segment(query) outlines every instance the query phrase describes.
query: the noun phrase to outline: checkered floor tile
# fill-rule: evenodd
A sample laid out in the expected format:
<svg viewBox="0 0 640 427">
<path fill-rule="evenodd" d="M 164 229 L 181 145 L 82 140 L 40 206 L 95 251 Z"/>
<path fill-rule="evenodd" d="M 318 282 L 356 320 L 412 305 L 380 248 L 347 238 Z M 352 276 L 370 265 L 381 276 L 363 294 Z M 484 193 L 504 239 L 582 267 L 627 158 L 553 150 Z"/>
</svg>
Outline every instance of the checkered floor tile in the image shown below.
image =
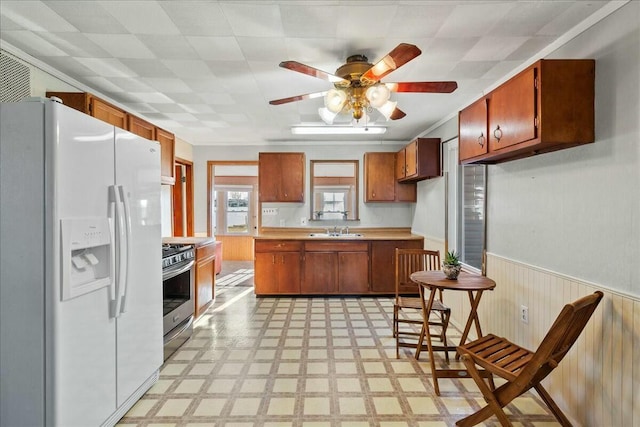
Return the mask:
<svg viewBox="0 0 640 427">
<path fill-rule="evenodd" d="M 391 298 L 256 298 L 252 291 L 253 273 L 251 263 L 225 263 L 226 267 L 216 281 L 216 301 L 197 322 L 193 337 L 163 365 L 159 380 L 125 416 L 118 426 L 226 427 L 275 426 L 310 427 L 401 427 L 452 426 L 459 419 L 483 406 L 483 399 L 472 380 L 440 380 L 441 397 L 433 392 L 427 352 L 416 362 L 410 349 L 402 349 L 400 360 L 395 358 L 395 342 L 391 335 L 392 302 Z M 545 426 L 558 425 L 535 394 L 528 393 L 506 408 L 513 422 L 522 426 Z M 497 418 L 490 418 L 486 425 L 499 425 Z M 437 355 L 436 363 L 445 366 L 444 357 Z M 238 268 L 228 271 L 228 264 Z M 449 366 L 458 365 L 454 358 Z"/>
</svg>

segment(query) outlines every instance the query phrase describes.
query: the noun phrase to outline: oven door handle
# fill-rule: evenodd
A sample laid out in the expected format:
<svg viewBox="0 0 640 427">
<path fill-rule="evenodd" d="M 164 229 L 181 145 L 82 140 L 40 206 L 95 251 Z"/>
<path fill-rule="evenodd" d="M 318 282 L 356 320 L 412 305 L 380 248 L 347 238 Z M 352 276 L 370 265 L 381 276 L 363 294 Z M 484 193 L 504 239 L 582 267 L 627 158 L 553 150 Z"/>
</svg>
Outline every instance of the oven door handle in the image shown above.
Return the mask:
<svg viewBox="0 0 640 427">
<path fill-rule="evenodd" d="M 167 269 L 163 271 L 163 280 L 167 280 L 177 276 L 191 269 L 196 261 L 192 260 L 185 265 L 183 265 Z"/>
</svg>

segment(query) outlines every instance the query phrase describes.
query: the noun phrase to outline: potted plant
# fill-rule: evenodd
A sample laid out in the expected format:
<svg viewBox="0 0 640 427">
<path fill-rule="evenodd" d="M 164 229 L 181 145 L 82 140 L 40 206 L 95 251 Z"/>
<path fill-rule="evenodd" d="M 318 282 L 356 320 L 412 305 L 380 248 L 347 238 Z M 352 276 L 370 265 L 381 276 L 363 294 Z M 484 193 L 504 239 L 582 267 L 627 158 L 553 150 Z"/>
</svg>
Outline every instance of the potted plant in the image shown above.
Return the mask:
<svg viewBox="0 0 640 427">
<path fill-rule="evenodd" d="M 454 251 L 447 251 L 443 263 L 443 271 L 448 279 L 454 280 L 457 279 L 462 267 L 461 263 L 459 259 L 459 254 Z"/>
</svg>

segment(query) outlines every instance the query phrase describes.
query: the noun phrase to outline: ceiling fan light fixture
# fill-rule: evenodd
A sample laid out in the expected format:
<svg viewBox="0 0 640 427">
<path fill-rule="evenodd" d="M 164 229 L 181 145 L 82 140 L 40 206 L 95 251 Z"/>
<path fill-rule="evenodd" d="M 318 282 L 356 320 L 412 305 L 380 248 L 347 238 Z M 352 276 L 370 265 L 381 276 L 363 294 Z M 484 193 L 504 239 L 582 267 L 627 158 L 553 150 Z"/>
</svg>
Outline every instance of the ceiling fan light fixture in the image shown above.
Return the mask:
<svg viewBox="0 0 640 427">
<path fill-rule="evenodd" d="M 347 101 L 347 93 L 344 91 L 336 89 L 330 89 L 326 94 L 324 99 L 326 108 L 333 113 L 338 113 L 342 110 L 344 106 Z"/>
<path fill-rule="evenodd" d="M 397 105 L 397 102 L 393 101 L 388 101 L 380 107 L 377 108 L 380 113 L 385 117 L 387 121 L 389 120 Z"/>
<path fill-rule="evenodd" d="M 338 113 L 335 113 L 331 111 L 327 108 L 326 107 L 322 107 L 318 109 L 318 113 L 322 120 L 327 124 L 332 125 Z"/>
<path fill-rule="evenodd" d="M 370 87 L 366 90 L 365 95 L 371 106 L 371 107 L 378 108 L 382 107 L 390 98 L 390 91 L 388 87 L 384 84 L 377 84 Z"/>
</svg>

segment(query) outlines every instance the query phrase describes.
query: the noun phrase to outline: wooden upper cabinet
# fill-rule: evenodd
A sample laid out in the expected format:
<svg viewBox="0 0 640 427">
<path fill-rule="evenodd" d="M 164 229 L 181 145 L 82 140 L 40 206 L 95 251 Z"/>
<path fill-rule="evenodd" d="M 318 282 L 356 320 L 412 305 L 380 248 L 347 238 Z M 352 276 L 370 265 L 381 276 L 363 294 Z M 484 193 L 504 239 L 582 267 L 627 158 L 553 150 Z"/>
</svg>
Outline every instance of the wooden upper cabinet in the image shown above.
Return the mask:
<svg viewBox="0 0 640 427">
<path fill-rule="evenodd" d="M 127 129 L 127 113 L 123 110 L 89 93 L 81 92 L 46 92 L 46 97 L 56 97 L 62 100 L 63 104 L 70 107 L 83 112 L 108 123 L 123 129 Z"/>
<path fill-rule="evenodd" d="M 435 177 L 441 176 L 441 140 L 438 138 L 418 138 L 406 146 L 396 154 L 396 179 L 403 181 L 418 181 Z"/>
<path fill-rule="evenodd" d="M 161 182 L 164 184 L 168 184 L 173 185 L 175 182 L 175 170 L 174 166 L 175 158 L 175 135 L 160 128 L 156 128 L 156 140 L 159 142 L 161 151 Z"/>
<path fill-rule="evenodd" d="M 370 152 L 364 154 L 364 160 L 365 202 L 415 202 L 417 195 L 417 188 L 415 183 L 400 183 L 396 178 L 396 159 L 397 153 L 391 152 Z"/>
<path fill-rule="evenodd" d="M 304 202 L 305 174 L 305 157 L 304 153 L 259 153 L 259 200 L 262 202 Z"/>
<path fill-rule="evenodd" d="M 476 102 L 459 113 L 460 163 L 497 163 L 593 142 L 595 138 L 594 120 L 595 80 L 595 60 L 540 60 L 529 67 L 484 97 L 486 110 L 486 128 L 482 122 L 482 101 Z M 481 147 L 478 132 L 485 128 L 488 146 Z"/>
<path fill-rule="evenodd" d="M 127 121 L 127 130 L 137 135 L 147 139 L 155 141 L 156 139 L 156 127 L 152 124 L 134 115 L 128 114 Z"/>
<path fill-rule="evenodd" d="M 459 112 L 459 159 L 467 159 L 479 156 L 487 153 L 489 144 L 488 141 L 488 119 L 487 98 L 482 98 Z"/>
</svg>

